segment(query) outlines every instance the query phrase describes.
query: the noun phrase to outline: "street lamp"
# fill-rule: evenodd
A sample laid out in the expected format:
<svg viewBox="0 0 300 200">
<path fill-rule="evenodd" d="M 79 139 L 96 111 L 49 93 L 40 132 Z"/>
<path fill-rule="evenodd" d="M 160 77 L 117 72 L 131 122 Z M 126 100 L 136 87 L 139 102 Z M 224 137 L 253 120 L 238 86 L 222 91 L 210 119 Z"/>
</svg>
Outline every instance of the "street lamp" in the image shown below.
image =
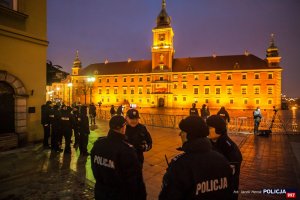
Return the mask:
<svg viewBox="0 0 300 200">
<path fill-rule="evenodd" d="M 70 97 L 70 92 L 72 85 L 72 83 L 70 81 L 67 85 L 69 89 L 69 106 L 71 105 L 70 102 L 71 104 Z"/>
<path fill-rule="evenodd" d="M 88 77 L 87 80 L 89 84 L 90 90 L 90 105 L 92 102 L 92 85 L 95 80 L 95 78 L 93 77 Z"/>
</svg>

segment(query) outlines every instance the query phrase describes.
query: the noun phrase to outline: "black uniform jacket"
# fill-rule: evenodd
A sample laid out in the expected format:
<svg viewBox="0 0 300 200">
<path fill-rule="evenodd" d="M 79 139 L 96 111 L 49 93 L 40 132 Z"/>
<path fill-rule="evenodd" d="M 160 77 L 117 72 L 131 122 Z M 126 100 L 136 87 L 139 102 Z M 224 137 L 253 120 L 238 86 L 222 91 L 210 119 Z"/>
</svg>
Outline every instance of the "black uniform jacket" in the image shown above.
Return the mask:
<svg viewBox="0 0 300 200">
<path fill-rule="evenodd" d="M 88 117 L 85 115 L 81 115 L 77 118 L 79 126 L 79 130 L 80 134 L 90 134 L 89 123 Z"/>
<path fill-rule="evenodd" d="M 184 153 L 177 156 L 172 160 L 163 179 L 162 191 L 160 192 L 159 199 L 162 200 L 196 200 L 200 199 L 211 200 L 227 200 L 231 198 L 233 190 L 232 187 L 232 171 L 228 162 L 224 156 L 217 152 L 212 150 L 211 142 L 206 138 L 198 138 L 198 139 L 186 142 L 183 146 Z"/>
<path fill-rule="evenodd" d="M 145 186 L 143 181 L 142 172 L 141 166 L 137 158 L 137 156 L 133 146 L 126 142 L 124 135 L 121 134 L 114 131 L 110 130 L 107 137 L 100 138 L 95 142 L 93 147 L 91 151 L 91 164 L 93 173 L 96 180 L 95 189 L 95 198 L 103 200 L 146 200 L 146 193 Z"/>
<path fill-rule="evenodd" d="M 135 127 L 131 127 L 130 125 L 127 125 L 126 130 L 126 134 L 125 134 L 129 143 L 133 145 L 136 150 L 139 160 L 142 161 L 144 160 L 143 153 L 143 152 L 148 151 L 152 148 L 152 139 L 150 134 L 145 126 L 141 124 L 139 124 Z"/>
</svg>

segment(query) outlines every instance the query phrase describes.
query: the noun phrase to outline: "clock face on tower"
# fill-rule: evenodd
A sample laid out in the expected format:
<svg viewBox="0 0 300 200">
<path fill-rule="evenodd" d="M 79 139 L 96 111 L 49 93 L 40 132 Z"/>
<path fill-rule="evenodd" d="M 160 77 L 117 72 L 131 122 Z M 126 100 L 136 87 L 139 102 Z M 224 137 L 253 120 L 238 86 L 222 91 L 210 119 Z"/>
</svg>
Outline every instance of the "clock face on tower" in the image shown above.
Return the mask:
<svg viewBox="0 0 300 200">
<path fill-rule="evenodd" d="M 165 39 L 165 34 L 159 34 L 159 39 L 160 41 L 164 41 Z"/>
</svg>

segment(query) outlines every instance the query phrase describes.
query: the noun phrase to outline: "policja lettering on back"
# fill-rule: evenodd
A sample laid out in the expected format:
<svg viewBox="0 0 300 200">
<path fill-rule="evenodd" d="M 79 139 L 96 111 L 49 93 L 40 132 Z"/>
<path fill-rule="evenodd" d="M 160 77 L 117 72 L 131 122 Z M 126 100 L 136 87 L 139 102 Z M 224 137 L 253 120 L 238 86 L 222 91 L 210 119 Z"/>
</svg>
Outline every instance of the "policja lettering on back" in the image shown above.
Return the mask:
<svg viewBox="0 0 300 200">
<path fill-rule="evenodd" d="M 99 165 L 114 169 L 115 169 L 114 161 L 110 160 L 111 159 L 104 158 L 100 156 L 95 155 L 94 159 L 94 163 L 98 164 Z"/>
<path fill-rule="evenodd" d="M 199 193 L 199 192 L 202 193 L 217 191 L 219 190 L 226 189 L 228 186 L 227 178 L 226 177 L 222 177 L 224 178 L 210 180 L 204 181 L 200 183 L 197 184 L 196 195 L 200 194 Z"/>
</svg>

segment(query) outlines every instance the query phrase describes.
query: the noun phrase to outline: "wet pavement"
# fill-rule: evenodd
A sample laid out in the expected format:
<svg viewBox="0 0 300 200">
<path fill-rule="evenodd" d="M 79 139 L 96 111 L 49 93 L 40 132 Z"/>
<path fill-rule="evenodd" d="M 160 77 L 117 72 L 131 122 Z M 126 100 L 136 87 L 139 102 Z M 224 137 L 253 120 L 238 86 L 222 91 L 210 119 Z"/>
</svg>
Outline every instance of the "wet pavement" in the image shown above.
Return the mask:
<svg viewBox="0 0 300 200">
<path fill-rule="evenodd" d="M 60 199 L 64 200 L 73 199 L 93 199 L 93 189 L 95 181 L 90 166 L 91 164 L 90 157 L 80 156 L 79 150 L 73 148 L 71 155 L 60 153 L 54 153 L 47 149 L 43 149 L 41 144 L 35 144 L 26 147 L 4 152 L 0 152 L 0 199 Z M 300 184 L 299 171 L 300 161 L 300 135 L 273 135 L 268 138 L 254 137 L 253 135 L 237 134 L 230 134 L 230 136 L 240 147 L 243 154 L 244 160 L 241 167 L 240 186 L 240 200 L 257 199 L 285 199 L 282 195 L 252 194 L 257 191 L 262 193 L 263 189 L 299 189 Z M 153 139 L 153 147 L 150 151 L 145 153 L 145 160 L 143 172 L 149 200 L 157 199 L 161 186 L 162 177 L 167 166 L 165 156 L 170 160 L 179 153 L 176 149 L 181 143 L 178 129 L 151 127 L 147 127 Z M 94 141 L 100 136 L 106 135 L 108 130 L 108 125 L 107 121 L 97 121 L 97 125 L 93 127 L 90 135 L 88 149 L 91 149 Z M 299 191 L 296 195 L 300 196 Z"/>
</svg>

